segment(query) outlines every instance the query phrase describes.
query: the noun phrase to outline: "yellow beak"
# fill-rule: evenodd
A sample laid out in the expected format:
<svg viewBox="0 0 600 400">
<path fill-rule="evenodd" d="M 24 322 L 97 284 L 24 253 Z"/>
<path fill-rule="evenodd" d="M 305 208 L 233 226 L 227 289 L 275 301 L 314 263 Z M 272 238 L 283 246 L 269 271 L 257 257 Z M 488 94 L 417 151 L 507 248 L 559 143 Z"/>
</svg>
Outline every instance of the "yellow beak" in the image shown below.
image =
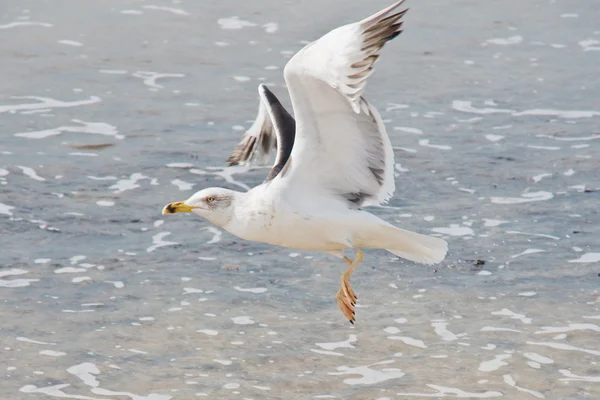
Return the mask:
<svg viewBox="0 0 600 400">
<path fill-rule="evenodd" d="M 198 207 L 196 207 L 185 205 L 183 201 L 179 201 L 181 202 L 176 202 L 170 203 L 165 206 L 162 211 L 162 214 L 170 214 L 186 212 L 192 212 L 193 209 Z"/>
</svg>

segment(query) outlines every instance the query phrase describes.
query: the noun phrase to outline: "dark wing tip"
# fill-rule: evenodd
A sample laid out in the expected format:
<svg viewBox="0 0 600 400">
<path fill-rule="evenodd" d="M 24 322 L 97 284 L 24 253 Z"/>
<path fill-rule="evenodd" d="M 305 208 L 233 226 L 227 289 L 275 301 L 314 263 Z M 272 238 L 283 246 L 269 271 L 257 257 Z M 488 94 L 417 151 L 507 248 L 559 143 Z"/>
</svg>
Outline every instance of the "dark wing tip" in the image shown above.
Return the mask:
<svg viewBox="0 0 600 400">
<path fill-rule="evenodd" d="M 252 136 L 245 136 L 236 147 L 230 155 L 227 160 L 228 166 L 238 165 L 241 163 L 247 162 L 251 157 L 253 155 L 256 144 L 256 137 Z"/>
</svg>

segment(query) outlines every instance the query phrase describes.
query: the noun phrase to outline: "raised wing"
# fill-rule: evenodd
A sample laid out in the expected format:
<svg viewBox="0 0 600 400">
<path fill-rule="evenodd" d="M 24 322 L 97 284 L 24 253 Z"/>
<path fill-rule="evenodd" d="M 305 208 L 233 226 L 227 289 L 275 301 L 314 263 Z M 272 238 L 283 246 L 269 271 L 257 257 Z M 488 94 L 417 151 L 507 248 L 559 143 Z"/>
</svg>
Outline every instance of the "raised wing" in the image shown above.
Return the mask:
<svg viewBox="0 0 600 400">
<path fill-rule="evenodd" d="M 260 84 L 258 89 L 260 101 L 258 114 L 255 121 L 227 160 L 228 165 L 234 165 L 252 162 L 257 155 L 267 159 L 272 148 L 277 148 L 277 154 L 274 165 L 266 179 L 267 182 L 277 176 L 288 160 L 294 144 L 295 130 L 295 120 L 283 106 L 272 92 L 265 85 Z"/>
<path fill-rule="evenodd" d="M 385 43 L 401 33 L 402 17 L 407 10 L 394 11 L 405 0 L 400 0 L 387 8 L 359 22 L 337 28 L 304 48 L 293 57 L 285 67 L 284 74 L 294 109 L 297 125 L 296 144 L 291 155 L 291 170 L 288 179 L 294 179 L 294 185 L 318 185 L 357 204 L 381 204 L 391 197 L 395 189 L 393 173 L 394 165 L 393 151 L 383 123 L 378 113 L 362 96 L 367 79 L 373 73 L 373 65 Z"/>
</svg>

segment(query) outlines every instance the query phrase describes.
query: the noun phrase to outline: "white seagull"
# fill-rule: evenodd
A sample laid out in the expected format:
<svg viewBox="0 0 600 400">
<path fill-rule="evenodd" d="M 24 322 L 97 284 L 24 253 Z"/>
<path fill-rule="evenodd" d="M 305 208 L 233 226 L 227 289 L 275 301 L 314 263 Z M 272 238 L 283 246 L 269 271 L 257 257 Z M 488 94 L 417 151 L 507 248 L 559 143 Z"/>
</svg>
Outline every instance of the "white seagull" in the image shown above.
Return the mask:
<svg viewBox="0 0 600 400">
<path fill-rule="evenodd" d="M 257 119 L 229 159 L 230 164 L 250 161 L 258 151 L 266 156 L 276 143 L 277 153 L 274 165 L 263 183 L 246 192 L 239 192 L 222 188 L 205 188 L 186 200 L 165 205 L 163 213 L 193 212 L 242 239 L 302 250 L 321 250 L 346 261 L 347 269 L 341 276 L 341 284 L 336 296 L 337 304 L 350 322 L 354 324 L 357 298 L 350 284 L 351 275 L 364 256 L 362 248 L 384 249 L 400 257 L 419 263 L 432 264 L 442 262 L 447 252 L 447 243 L 441 239 L 400 229 L 360 208 L 369 205 L 377 205 L 387 202 L 394 193 L 394 154 L 382 120 L 376 109 L 365 100 L 363 93 L 368 78 L 384 44 L 401 33 L 402 18 L 407 10 L 395 11 L 405 0 L 400 1 L 361 21 L 340 27 L 304 47 L 285 66 L 284 75 L 296 119 L 289 114 L 270 90 L 261 84 L 258 89 L 261 102 Z M 354 260 L 344 256 L 344 249 L 354 249 Z"/>
</svg>

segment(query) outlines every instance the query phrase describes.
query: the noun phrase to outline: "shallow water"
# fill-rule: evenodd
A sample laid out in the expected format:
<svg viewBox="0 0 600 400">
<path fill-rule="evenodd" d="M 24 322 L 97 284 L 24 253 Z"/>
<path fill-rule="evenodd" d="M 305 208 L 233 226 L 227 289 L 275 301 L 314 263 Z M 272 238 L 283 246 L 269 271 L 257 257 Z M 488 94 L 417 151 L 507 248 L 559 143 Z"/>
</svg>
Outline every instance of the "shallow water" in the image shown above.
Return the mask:
<svg viewBox="0 0 600 400">
<path fill-rule="evenodd" d="M 344 265 L 330 256 L 241 241 L 190 215 L 160 216 L 162 206 L 206 186 L 221 185 L 241 191 L 262 181 L 267 169 L 222 168 L 225 158 L 256 114 L 258 82 L 266 82 L 288 104 L 281 71 L 292 53 L 335 26 L 368 16 L 388 2 L 304 1 L 221 2 L 75 1 L 42 2 L 7 0 L 0 19 L 0 118 L 0 200 L 1 398 L 141 399 L 396 399 L 434 397 L 533 399 L 600 399 L 600 174 L 598 170 L 600 151 L 600 74 L 600 7 L 590 1 L 411 2 L 403 35 L 387 46 L 365 93 L 382 114 L 397 154 L 397 194 L 388 205 L 371 211 L 401 227 L 447 238 L 451 249 L 446 262 L 432 268 L 395 259 L 383 251 L 370 251 L 352 279 L 359 298 L 356 326 L 352 327 L 337 308 L 334 297 Z"/>
</svg>

